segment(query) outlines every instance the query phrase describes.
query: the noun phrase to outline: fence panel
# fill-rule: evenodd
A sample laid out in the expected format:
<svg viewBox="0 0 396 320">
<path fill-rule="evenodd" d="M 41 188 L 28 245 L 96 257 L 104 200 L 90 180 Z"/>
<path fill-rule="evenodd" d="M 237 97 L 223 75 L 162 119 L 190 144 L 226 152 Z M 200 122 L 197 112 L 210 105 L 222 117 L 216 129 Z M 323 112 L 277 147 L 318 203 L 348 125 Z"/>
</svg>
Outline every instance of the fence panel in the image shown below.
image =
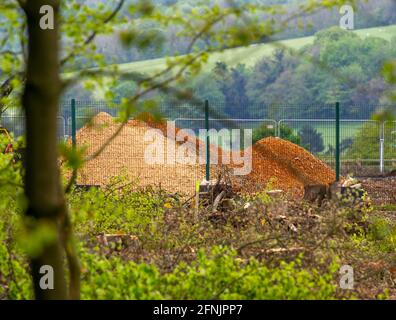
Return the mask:
<svg viewBox="0 0 396 320">
<path fill-rule="evenodd" d="M 341 136 L 340 141 L 341 163 L 341 171 L 343 175 L 364 176 L 377 175 L 381 174 L 381 166 L 382 160 L 380 147 L 381 127 L 381 123 L 373 120 L 350 120 L 341 120 Z"/>
<path fill-rule="evenodd" d="M 288 140 L 294 143 L 299 144 L 334 167 L 336 162 L 334 161 L 335 155 L 335 125 L 336 123 L 334 119 L 283 119 L 278 121 L 278 136 L 283 139 Z"/>
<path fill-rule="evenodd" d="M 21 136 L 25 133 L 25 117 L 23 116 L 13 116 L 3 115 L 0 119 L 0 126 L 1 126 L 5 128 L 10 132 L 12 132 L 15 138 L 17 138 Z M 61 116 L 57 116 L 57 124 L 58 130 L 57 135 L 58 141 L 67 137 L 67 127 L 65 118 Z"/>
<path fill-rule="evenodd" d="M 25 131 L 25 118 L 22 116 L 5 116 L 3 115 L 0 120 L 0 126 L 5 128 L 10 132 L 12 132 L 15 138 L 19 137 L 23 135 Z"/>
<path fill-rule="evenodd" d="M 362 176 L 377 175 L 381 173 L 381 150 L 380 146 L 381 130 L 381 123 L 373 120 L 361 120 L 349 119 L 347 120 L 340 120 L 340 143 L 341 165 L 341 174 L 345 176 L 349 174 L 356 176 Z M 335 119 L 283 119 L 278 122 L 278 137 L 296 142 L 318 157 L 325 161 L 331 166 L 335 168 L 336 137 L 335 128 L 336 123 Z M 291 133 L 288 129 L 292 129 Z"/>
<path fill-rule="evenodd" d="M 233 150 L 235 151 L 244 149 L 244 129 L 251 129 L 253 134 L 253 139 L 252 143 L 254 143 L 260 138 L 257 135 L 258 130 L 264 132 L 266 136 L 276 136 L 277 128 L 277 122 L 272 119 L 211 119 L 209 121 L 209 127 L 210 131 L 209 135 L 210 143 L 213 144 L 218 145 L 225 150 Z M 205 129 L 205 118 L 177 118 L 175 121 L 175 127 L 182 129 L 190 129 L 194 131 L 197 136 L 200 130 Z M 236 129 L 240 130 L 240 136 L 235 135 L 231 132 Z M 222 129 L 228 130 L 222 134 Z"/>
<path fill-rule="evenodd" d="M 258 104 L 232 105 L 222 102 L 209 102 L 209 128 L 213 129 L 209 137 L 210 144 L 220 145 L 224 149 L 236 150 L 244 148 L 242 130 L 240 140 L 229 134 L 230 129 L 252 129 L 253 134 L 253 143 L 265 137 L 277 136 L 300 145 L 334 168 L 336 167 L 336 111 L 335 104 L 312 105 L 262 105 Z M 396 168 L 396 121 L 382 123 L 371 119 L 372 114 L 379 106 L 341 106 L 340 135 L 341 176 L 346 176 L 350 174 L 361 177 L 386 175 Z M 88 184 L 101 183 L 111 176 L 120 173 L 124 167 L 144 178 L 146 183 L 167 184 L 172 180 L 178 170 L 183 170 L 183 179 L 192 181 L 202 178 L 202 167 L 195 167 L 194 178 L 189 178 L 190 170 L 188 166 L 176 168 L 164 166 L 164 172 L 159 174 L 154 167 L 145 164 L 144 150 L 149 144 L 144 140 L 144 130 L 138 126 L 126 128 L 105 152 L 100 161 L 91 164 L 84 181 Z M 193 130 L 195 135 L 199 135 L 199 130 L 206 128 L 204 103 L 199 105 L 186 102 L 187 103 L 164 103 L 158 106 L 164 118 L 175 121 L 176 128 Z M 103 112 L 109 114 L 102 117 L 116 116 L 118 111 L 118 102 L 94 101 L 77 101 L 75 122 L 77 132 L 94 117 Z M 58 139 L 66 139 L 72 136 L 71 101 L 65 101 L 61 103 L 58 121 Z M 25 118 L 15 113 L 18 109 L 14 108 L 0 118 L 0 125 L 5 127 L 17 137 L 21 136 L 25 131 Z M 93 153 L 106 138 L 101 135 L 110 133 L 115 127 L 107 131 L 94 129 L 91 137 L 83 137 L 76 142 L 80 144 L 88 143 Z M 228 129 L 227 135 L 217 135 L 223 129 Z M 384 180 L 378 180 L 378 185 L 388 183 Z M 112 161 L 106 161 L 106 156 Z M 181 179 L 179 185 L 184 185 Z"/>
<path fill-rule="evenodd" d="M 396 169 L 396 121 L 389 121 L 385 123 L 384 130 L 384 168 L 385 172 L 391 172 Z"/>
</svg>

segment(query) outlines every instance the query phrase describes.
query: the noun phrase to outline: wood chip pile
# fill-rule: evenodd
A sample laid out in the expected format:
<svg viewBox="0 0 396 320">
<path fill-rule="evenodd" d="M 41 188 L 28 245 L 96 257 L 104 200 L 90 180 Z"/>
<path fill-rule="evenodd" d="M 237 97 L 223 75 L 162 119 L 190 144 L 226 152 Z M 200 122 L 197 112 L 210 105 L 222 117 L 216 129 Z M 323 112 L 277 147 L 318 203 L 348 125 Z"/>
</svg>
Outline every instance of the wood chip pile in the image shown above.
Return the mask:
<svg viewBox="0 0 396 320">
<path fill-rule="evenodd" d="M 269 137 L 258 141 L 252 148 L 253 169 L 251 173 L 244 182 L 244 186 L 242 186 L 242 190 L 247 191 L 258 191 L 272 179 L 273 181 L 273 188 L 300 195 L 303 195 L 304 186 L 308 185 L 325 184 L 329 184 L 335 181 L 335 172 L 325 163 L 311 154 L 303 148 L 288 141 L 273 137 Z"/>
<path fill-rule="evenodd" d="M 98 157 L 87 162 L 79 172 L 77 183 L 81 185 L 101 185 L 108 184 L 111 178 L 121 175 L 125 175 L 131 180 L 135 180 L 138 186 L 159 186 L 171 192 L 194 193 L 196 181 L 202 181 L 205 176 L 205 164 L 200 164 L 198 156 L 195 164 L 147 164 L 144 158 L 145 151 L 152 142 L 146 142 L 144 138 L 147 131 L 152 128 L 159 129 L 162 133 L 165 159 L 167 152 L 166 143 L 169 139 L 166 130 L 166 123 L 145 122 L 131 119 L 124 127 L 118 135 L 112 140 Z M 286 191 L 294 191 L 300 195 L 306 184 L 327 184 L 335 181 L 335 173 L 331 168 L 304 149 L 290 142 L 277 138 L 266 138 L 256 143 L 252 148 L 252 172 L 247 176 L 235 179 L 239 189 L 243 192 L 256 192 L 274 178 L 274 188 Z M 80 129 L 77 133 L 77 145 L 86 147 L 86 154 L 90 155 L 99 149 L 116 131 L 120 125 L 116 123 L 110 115 L 102 112 L 95 116 L 89 124 Z M 191 137 L 192 144 L 204 149 L 204 144 L 198 139 Z M 222 150 L 211 144 L 211 155 L 222 154 Z M 186 143 L 178 142 L 176 146 L 177 154 L 182 145 L 187 153 Z M 212 166 L 211 171 L 214 178 L 216 167 Z"/>
<path fill-rule="evenodd" d="M 144 158 L 145 151 L 151 143 L 143 140 L 148 129 L 155 128 L 162 131 L 165 130 L 163 124 L 157 123 L 151 123 L 150 126 L 143 121 L 131 120 L 124 127 L 118 135 L 111 141 L 100 155 L 92 160 L 88 161 L 79 172 L 77 180 L 77 184 L 82 185 L 101 185 L 108 184 L 113 177 L 125 175 L 131 180 L 136 182 L 138 186 L 159 186 L 172 192 L 194 193 L 196 181 L 201 181 L 205 176 L 205 165 L 200 165 L 198 160 L 196 164 L 189 165 L 179 164 L 175 165 L 161 164 L 147 164 Z M 97 151 L 116 131 L 121 124 L 115 123 L 110 115 L 102 112 L 95 116 L 90 123 L 79 130 L 76 137 L 78 146 L 86 146 L 86 154 L 90 155 Z M 164 155 L 166 158 L 167 150 L 166 143 L 167 138 L 164 135 L 161 142 L 164 146 Z"/>
</svg>

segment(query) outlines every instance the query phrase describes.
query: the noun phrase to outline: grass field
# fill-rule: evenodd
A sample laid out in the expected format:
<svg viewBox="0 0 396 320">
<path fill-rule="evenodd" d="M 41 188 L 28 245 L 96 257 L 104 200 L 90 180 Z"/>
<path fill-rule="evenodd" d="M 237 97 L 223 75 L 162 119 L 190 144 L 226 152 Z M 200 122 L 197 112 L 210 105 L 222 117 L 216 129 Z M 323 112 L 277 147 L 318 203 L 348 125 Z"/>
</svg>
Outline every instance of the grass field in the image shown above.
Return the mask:
<svg viewBox="0 0 396 320">
<path fill-rule="evenodd" d="M 306 45 L 313 43 L 314 37 L 310 36 L 311 37 L 305 37 L 261 44 L 238 48 L 224 50 L 223 52 L 212 53 L 209 58 L 207 68 L 212 68 L 216 62 L 221 61 L 226 63 L 231 66 L 234 66 L 240 63 L 250 67 L 257 63 L 263 57 L 271 55 L 277 47 L 285 47 L 297 50 Z M 156 59 L 119 64 L 119 70 L 127 72 L 137 72 L 149 74 L 163 70 L 166 66 L 166 58 L 159 58 L 161 59 Z M 363 38 L 371 36 L 379 37 L 389 41 L 394 36 L 396 36 L 396 25 L 391 26 L 381 27 L 362 29 L 354 31 L 358 35 Z"/>
</svg>

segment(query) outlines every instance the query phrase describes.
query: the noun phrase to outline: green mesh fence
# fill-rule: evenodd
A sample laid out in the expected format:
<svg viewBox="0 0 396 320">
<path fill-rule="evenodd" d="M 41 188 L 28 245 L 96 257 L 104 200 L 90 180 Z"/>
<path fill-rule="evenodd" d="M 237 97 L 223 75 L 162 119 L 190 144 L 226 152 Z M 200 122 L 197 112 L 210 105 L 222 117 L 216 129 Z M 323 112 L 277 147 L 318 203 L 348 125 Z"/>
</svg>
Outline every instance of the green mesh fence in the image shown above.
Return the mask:
<svg viewBox="0 0 396 320">
<path fill-rule="evenodd" d="M 251 129 L 254 143 L 268 137 L 277 137 L 298 144 L 335 169 L 337 149 L 336 130 L 336 104 L 310 105 L 257 105 L 253 104 L 241 105 L 232 105 L 219 101 L 209 101 L 209 139 L 211 144 L 218 145 L 224 150 L 238 151 L 244 148 L 243 138 L 231 135 L 232 130 Z M 340 130 L 339 144 L 340 164 L 340 173 L 342 177 L 351 175 L 374 181 L 377 194 L 381 192 L 380 187 L 387 189 L 389 185 L 394 192 L 384 191 L 384 200 L 396 201 L 396 185 L 394 175 L 396 168 L 396 122 L 390 121 L 383 122 L 372 120 L 373 113 L 387 106 L 371 105 L 357 105 L 349 106 L 341 105 L 339 126 Z M 105 142 L 111 130 L 102 122 L 94 133 L 84 135 L 82 129 L 96 127 L 92 120 L 100 113 L 106 117 L 118 117 L 118 102 L 94 101 L 75 100 L 76 115 L 73 120 L 71 109 L 71 101 L 65 101 L 61 103 L 58 119 L 58 138 L 68 140 L 76 133 L 78 145 L 96 145 L 89 148 L 91 152 L 97 151 L 100 142 Z M 81 184 L 100 184 L 110 180 L 112 174 L 123 172 L 123 164 L 128 163 L 126 170 L 133 163 L 141 164 L 145 161 L 142 141 L 144 134 L 136 129 L 130 129 L 129 135 L 123 131 L 117 141 L 117 148 L 104 149 L 102 156 L 112 158 L 108 163 L 97 162 L 92 170 L 100 178 L 94 179 L 87 177 Z M 156 108 L 165 120 L 173 121 L 177 128 L 191 130 L 198 138 L 201 130 L 206 129 L 204 103 L 176 103 L 160 104 Z M 139 179 L 158 185 L 167 185 L 169 179 L 173 184 L 176 176 L 182 176 L 178 182 L 182 186 L 176 191 L 181 191 L 186 187 L 182 180 L 189 177 L 188 188 L 195 188 L 193 181 L 199 181 L 205 178 L 205 166 L 198 166 L 192 170 L 185 166 L 180 166 L 173 169 L 166 168 L 163 174 L 159 174 L 153 166 L 137 166 L 135 171 L 140 173 Z M 16 136 L 24 134 L 24 116 L 15 108 L 10 107 L 1 116 L 1 126 L 6 128 Z M 230 134 L 218 134 L 225 128 Z M 76 132 L 72 133 L 73 121 L 76 126 Z M 184 170 L 185 174 L 179 174 Z"/>
</svg>

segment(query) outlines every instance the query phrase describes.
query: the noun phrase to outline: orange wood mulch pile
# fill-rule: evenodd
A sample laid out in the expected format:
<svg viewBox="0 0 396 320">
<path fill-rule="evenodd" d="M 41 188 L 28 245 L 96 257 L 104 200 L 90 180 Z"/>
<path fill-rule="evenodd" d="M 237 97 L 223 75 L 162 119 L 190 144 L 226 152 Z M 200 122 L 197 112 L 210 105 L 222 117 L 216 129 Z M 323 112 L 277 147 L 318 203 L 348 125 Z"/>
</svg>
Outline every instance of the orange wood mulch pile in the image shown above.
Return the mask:
<svg viewBox="0 0 396 320">
<path fill-rule="evenodd" d="M 252 148 L 252 172 L 245 179 L 241 189 L 247 192 L 258 191 L 272 179 L 272 188 L 278 189 L 300 195 L 302 194 L 305 185 L 320 184 L 327 184 L 332 183 L 335 179 L 335 172 L 325 163 L 301 147 L 288 141 L 273 137 L 269 137 L 258 141 Z"/>
</svg>

